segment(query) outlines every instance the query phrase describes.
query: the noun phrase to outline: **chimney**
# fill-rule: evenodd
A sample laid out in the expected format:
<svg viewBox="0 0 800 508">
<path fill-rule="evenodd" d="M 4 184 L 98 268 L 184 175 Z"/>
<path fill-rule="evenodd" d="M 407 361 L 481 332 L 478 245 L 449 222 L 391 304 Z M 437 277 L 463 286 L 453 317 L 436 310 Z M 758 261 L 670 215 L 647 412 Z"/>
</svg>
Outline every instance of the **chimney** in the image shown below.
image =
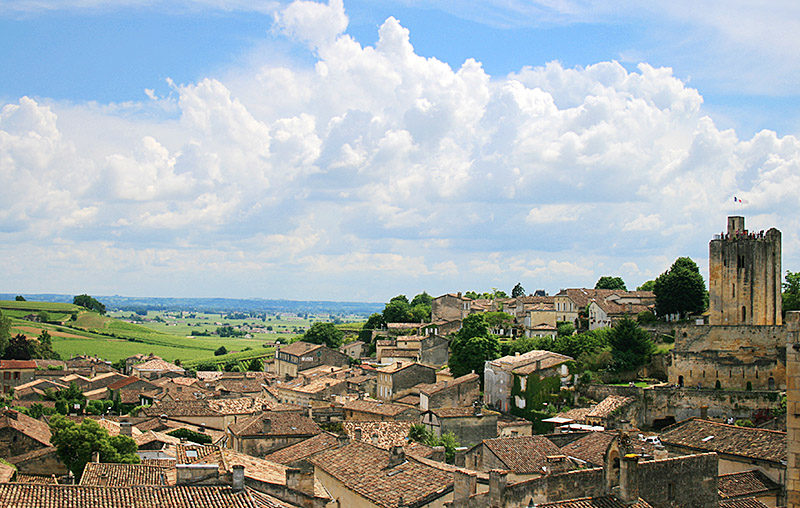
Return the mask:
<svg viewBox="0 0 800 508">
<path fill-rule="evenodd" d="M 93 451 L 91 458 L 91 462 L 98 463 L 100 462 L 100 455 L 99 451 L 95 451 L 94 453 Z"/>
<path fill-rule="evenodd" d="M 360 442 L 362 439 L 362 430 L 360 427 L 356 427 L 353 431 L 355 441 Z"/>
<path fill-rule="evenodd" d="M 516 357 L 520 356 L 520 352 L 518 351 L 516 351 L 514 356 Z"/>
<path fill-rule="evenodd" d="M 700 409 L 700 418 L 703 419 L 707 419 L 708 417 L 708 406 L 702 406 L 698 409 Z"/>
<path fill-rule="evenodd" d="M 462 297 L 462 293 L 460 292 L 458 292 L 457 295 L 458 298 L 461 298 Z"/>
<path fill-rule="evenodd" d="M 201 433 L 205 433 L 206 432 L 206 428 L 205 423 L 201 423 L 200 422 L 198 431 Z"/>
<path fill-rule="evenodd" d="M 664 446 L 662 445 L 657 445 L 655 448 L 653 455 L 655 460 L 662 460 L 668 458 L 668 452 Z"/>
<path fill-rule="evenodd" d="M 337 436 L 337 447 L 340 448 L 347 445 L 349 443 L 349 439 L 347 435 L 346 434 L 342 434 Z"/>
<path fill-rule="evenodd" d="M 241 492 L 244 488 L 244 475 L 245 467 L 240 464 L 236 464 L 232 466 L 233 471 L 232 476 L 232 490 L 235 492 Z"/>
<path fill-rule="evenodd" d="M 120 422 L 120 434 L 125 436 L 132 437 L 132 423 L 127 421 L 122 421 L 124 422 Z"/>
<path fill-rule="evenodd" d="M 541 370 L 541 360 L 539 359 L 537 360 L 536 361 L 536 369 L 534 370 L 538 371 Z"/>
<path fill-rule="evenodd" d="M 434 446 L 433 449 L 431 456 L 430 454 L 430 459 L 435 461 L 444 463 L 446 459 L 446 451 L 444 446 Z"/>
<path fill-rule="evenodd" d="M 389 462 L 388 467 L 391 468 L 406 462 L 405 452 L 402 446 L 397 445 L 390 447 L 389 454 Z"/>
<path fill-rule="evenodd" d="M 477 473 L 458 470 L 454 471 L 454 487 L 453 500 L 454 502 L 465 501 L 472 495 L 476 493 L 477 487 Z"/>
<path fill-rule="evenodd" d="M 313 419 L 313 411 L 312 407 L 309 407 L 307 413 L 307 415 L 309 419 Z"/>
<path fill-rule="evenodd" d="M 314 496 L 314 480 L 315 478 L 313 465 L 307 462 L 302 462 L 299 468 L 287 468 L 285 473 L 286 477 L 286 484 L 288 489 L 305 494 L 312 497 Z"/>
<path fill-rule="evenodd" d="M 271 419 L 269 418 L 263 418 L 262 421 L 262 429 L 264 434 L 269 434 L 271 431 Z"/>
<path fill-rule="evenodd" d="M 489 472 L 489 497 L 491 506 L 504 506 L 505 493 L 507 482 L 507 471 L 494 469 Z"/>
<path fill-rule="evenodd" d="M 622 459 L 620 465 L 620 473 L 619 496 L 620 500 L 626 505 L 632 505 L 638 502 L 639 497 L 638 480 L 638 466 L 639 456 L 635 454 L 626 454 Z"/>
<path fill-rule="evenodd" d="M 455 466 L 460 467 L 465 467 L 466 451 L 469 449 L 466 447 L 459 447 L 455 449 Z"/>
</svg>

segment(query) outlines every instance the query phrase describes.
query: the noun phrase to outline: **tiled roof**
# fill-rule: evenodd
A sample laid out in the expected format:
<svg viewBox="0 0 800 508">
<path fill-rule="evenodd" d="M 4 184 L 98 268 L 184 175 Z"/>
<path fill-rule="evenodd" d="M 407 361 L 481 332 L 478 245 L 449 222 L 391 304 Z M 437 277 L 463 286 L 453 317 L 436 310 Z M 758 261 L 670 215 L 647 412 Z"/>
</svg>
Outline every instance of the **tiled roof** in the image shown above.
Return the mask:
<svg viewBox="0 0 800 508">
<path fill-rule="evenodd" d="M 474 373 L 470 373 L 451 380 L 446 380 L 431 384 L 425 384 L 420 386 L 420 393 L 424 393 L 430 395 L 440 392 L 445 389 L 454 387 L 464 383 L 475 382 L 479 382 L 480 376 Z"/>
<path fill-rule="evenodd" d="M 11 409 L 5 409 L 2 413 L 2 417 L 0 417 L 0 429 L 5 428 L 11 428 L 16 430 L 37 441 L 47 447 L 51 446 L 51 433 L 49 425 L 43 422 Z"/>
<path fill-rule="evenodd" d="M 601 496 L 603 497 L 583 498 L 554 502 L 537 504 L 537 508 L 652 508 L 652 505 L 641 499 L 632 504 L 625 503 L 614 496 Z"/>
<path fill-rule="evenodd" d="M 121 430 L 121 424 L 118 422 L 110 420 L 103 418 L 95 419 L 95 421 L 108 432 L 110 436 L 115 436 L 120 434 Z M 135 437 L 142 434 L 140 430 L 132 426 L 131 430 L 132 436 Z"/>
<path fill-rule="evenodd" d="M 321 432 L 319 426 L 311 419 L 306 416 L 293 412 L 285 412 L 269 411 L 252 416 L 238 423 L 233 424 L 228 427 L 233 434 L 243 436 L 306 436 L 315 435 Z M 265 423 L 269 419 L 269 426 Z"/>
<path fill-rule="evenodd" d="M 347 421 L 342 423 L 349 439 L 354 439 L 358 428 L 361 430 L 361 441 L 372 444 L 383 449 L 388 449 L 392 446 L 406 446 L 408 443 L 408 437 L 410 429 L 414 422 L 408 421 L 403 422 L 387 421 Z"/>
<path fill-rule="evenodd" d="M 276 405 L 267 399 L 245 397 L 232 399 L 211 399 L 176 401 L 158 401 L 148 408 L 143 408 L 143 414 L 150 416 L 159 416 L 163 414 L 170 416 L 211 416 L 232 415 L 251 414 L 261 410 L 264 406 L 271 408 Z"/>
<path fill-rule="evenodd" d="M 185 369 L 159 358 L 156 358 L 134 366 L 131 368 L 140 371 L 169 371 L 184 372 Z"/>
<path fill-rule="evenodd" d="M 68 385 L 63 383 L 48 379 L 43 379 L 39 378 L 34 380 L 27 383 L 22 384 L 15 387 L 15 395 L 22 390 L 35 387 L 43 389 L 49 387 L 51 387 L 57 390 L 59 389 L 68 388 Z"/>
<path fill-rule="evenodd" d="M 725 500 L 720 500 L 719 507 L 722 508 L 768 508 L 769 506 L 754 498 L 743 498 L 745 499 Z"/>
<path fill-rule="evenodd" d="M 335 387 L 348 381 L 344 379 L 326 378 L 324 377 L 307 382 L 303 379 L 299 379 L 287 382 L 279 382 L 275 387 L 280 390 L 288 390 L 294 392 L 309 394 L 314 394 L 325 391 L 326 389 Z"/>
<path fill-rule="evenodd" d="M 167 485 L 167 477 L 163 468 L 156 466 L 134 464 L 104 463 L 88 462 L 80 479 L 80 485 L 89 485 L 119 487 L 143 485 Z"/>
<path fill-rule="evenodd" d="M 309 457 L 315 454 L 333 447 L 337 446 L 338 440 L 336 436 L 326 432 L 322 433 L 274 452 L 265 457 L 266 460 L 286 465 Z"/>
<path fill-rule="evenodd" d="M 544 474 L 544 467 L 547 463 L 547 457 L 562 455 L 562 451 L 553 443 L 543 436 L 520 436 L 489 439 L 482 441 L 484 445 L 505 464 L 508 469 L 517 474 Z"/>
<path fill-rule="evenodd" d="M 410 409 L 408 406 L 389 403 L 384 403 L 376 401 L 362 400 L 351 400 L 343 405 L 343 409 L 348 410 L 385 416 L 396 416 Z"/>
<path fill-rule="evenodd" d="M 108 385 L 107 388 L 113 390 L 117 390 L 123 388 L 140 380 L 140 378 L 135 376 L 131 376 L 118 380 Z"/>
<path fill-rule="evenodd" d="M 75 507 L 88 508 L 216 508 L 258 508 L 247 491 L 234 492 L 230 487 L 148 486 L 124 487 L 107 487 L 76 485 L 51 485 L 8 483 L 0 485 L 0 506 L 12 506 L 16 508 L 71 508 Z"/>
<path fill-rule="evenodd" d="M 0 360 L 0 370 L 11 369 L 17 370 L 28 369 L 36 369 L 36 362 L 31 360 Z"/>
<path fill-rule="evenodd" d="M 746 496 L 754 496 L 780 490 L 780 486 L 758 469 L 751 470 L 719 475 L 718 482 L 719 498 L 723 499 Z"/>
<path fill-rule="evenodd" d="M 586 414 L 586 417 L 602 418 L 606 418 L 612 414 L 615 411 L 635 401 L 635 397 L 626 397 L 615 395 L 609 395 L 594 407 L 591 411 Z"/>
<path fill-rule="evenodd" d="M 384 370 L 387 369 L 391 369 L 391 367 L 378 368 L 377 370 L 383 372 L 392 372 L 400 370 L 408 366 L 418 359 L 420 353 L 419 349 L 403 348 L 385 348 L 381 350 L 381 358 L 409 358 L 415 361 L 402 362 L 404 365 L 393 370 Z"/>
<path fill-rule="evenodd" d="M 171 436 L 165 433 L 157 432 L 152 430 L 135 437 L 134 439 L 138 447 L 141 447 L 147 444 L 155 442 L 159 442 L 171 445 L 179 444 L 181 440 L 175 436 Z"/>
<path fill-rule="evenodd" d="M 301 341 L 299 341 L 280 348 L 279 352 L 284 353 L 290 354 L 296 356 L 301 356 L 324 346 L 317 344 L 313 344 Z"/>
<path fill-rule="evenodd" d="M 605 453 L 609 445 L 616 435 L 614 432 L 589 432 L 589 433 L 570 443 L 561 447 L 562 454 L 588 462 L 594 466 L 603 466 Z M 631 453 L 651 454 L 654 450 L 654 446 L 648 443 L 635 439 L 630 439 Z"/>
<path fill-rule="evenodd" d="M 288 503 L 267 494 L 265 494 L 256 490 L 248 490 L 251 496 L 259 508 L 301 508 L 297 505 Z"/>
<path fill-rule="evenodd" d="M 57 478 L 53 475 L 46 475 L 24 474 L 18 472 L 15 479 L 15 483 L 42 484 L 57 484 Z"/>
<path fill-rule="evenodd" d="M 214 387 L 218 390 L 223 390 L 228 392 L 241 393 L 261 393 L 262 387 L 266 382 L 262 379 L 245 378 L 247 379 L 221 379 L 214 383 Z"/>
<path fill-rule="evenodd" d="M 595 406 L 584 408 L 574 408 L 557 414 L 556 417 L 568 418 L 573 420 L 578 423 L 582 423 L 585 419 L 587 414 L 593 411 Z"/>
<path fill-rule="evenodd" d="M 505 356 L 490 362 L 490 365 L 507 370 L 512 370 L 524 374 L 531 373 L 536 366 L 536 362 L 540 361 L 540 368 L 545 369 L 572 360 L 571 357 L 544 350 L 533 350 L 522 354 Z M 522 368 L 526 366 L 530 366 L 530 372 L 522 372 Z"/>
<path fill-rule="evenodd" d="M 417 407 L 415 406 L 419 406 L 420 399 L 418 395 L 410 394 L 395 400 L 394 403 L 398 404 L 402 404 Z"/>
<path fill-rule="evenodd" d="M 423 463 L 411 456 L 407 456 L 405 461 L 393 467 L 389 467 L 389 452 L 365 443 L 352 442 L 346 446 L 321 452 L 310 459 L 312 463 L 342 483 L 344 487 L 367 499 L 378 506 L 392 508 L 398 507 L 402 497 L 403 506 L 412 505 L 426 499 L 431 500 L 439 497 L 453 486 L 453 473 Z"/>
<path fill-rule="evenodd" d="M 692 418 L 675 424 L 664 429 L 659 437 L 664 445 L 675 445 L 687 447 L 697 450 L 710 451 L 753 459 L 764 460 L 778 463 L 786 459 L 786 432 L 755 428 L 741 427 L 714 422 L 697 418 Z"/>
<path fill-rule="evenodd" d="M 387 373 L 392 374 L 400 371 L 415 365 L 432 369 L 421 364 L 414 362 L 399 361 L 393 363 L 390 365 L 376 369 L 380 373 Z"/>
</svg>

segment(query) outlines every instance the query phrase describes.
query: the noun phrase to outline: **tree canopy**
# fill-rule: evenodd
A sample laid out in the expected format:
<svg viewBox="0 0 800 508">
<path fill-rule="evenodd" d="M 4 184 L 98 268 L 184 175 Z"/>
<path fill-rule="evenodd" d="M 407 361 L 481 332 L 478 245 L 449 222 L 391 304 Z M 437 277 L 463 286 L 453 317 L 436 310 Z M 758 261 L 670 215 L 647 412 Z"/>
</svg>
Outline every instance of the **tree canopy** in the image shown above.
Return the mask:
<svg viewBox="0 0 800 508">
<path fill-rule="evenodd" d="M 800 272 L 791 272 L 787 270 L 785 277 L 785 282 L 783 283 L 782 304 L 783 312 L 800 310 Z"/>
<path fill-rule="evenodd" d="M 22 295 L 18 295 L 15 297 L 15 301 L 23 302 L 27 300 Z"/>
<path fill-rule="evenodd" d="M 690 314 L 701 313 L 705 310 L 707 301 L 705 282 L 696 264 L 689 257 L 681 257 L 676 260 L 668 271 L 658 276 L 655 280 L 653 289 L 656 299 L 656 309 L 659 316 L 675 314 L 685 317 Z"/>
<path fill-rule="evenodd" d="M 497 298 L 508 298 L 508 294 L 503 291 L 496 288 L 492 288 L 492 292 L 488 292 L 478 293 L 474 291 L 468 291 L 464 293 L 464 297 L 472 299 L 489 299 L 491 300 Z"/>
<path fill-rule="evenodd" d="M 647 332 L 639 327 L 636 322 L 628 318 L 623 318 L 609 332 L 608 337 L 614 362 L 614 368 L 619 371 L 628 371 L 633 370 L 649 362 L 653 352 L 654 346 Z"/>
<path fill-rule="evenodd" d="M 321 344 L 334 349 L 338 349 L 342 344 L 344 337 L 344 331 L 337 328 L 331 323 L 316 322 L 304 333 L 302 340 L 306 342 L 317 344 Z"/>
<path fill-rule="evenodd" d="M 595 286 L 595 289 L 603 289 L 618 290 L 627 291 L 625 283 L 621 277 L 605 276 L 601 276 L 598 280 Z"/>
<path fill-rule="evenodd" d="M 448 364 L 454 377 L 458 377 L 474 371 L 482 378 L 485 361 L 497 358 L 500 354 L 500 345 L 497 337 L 490 333 L 488 326 L 482 313 L 468 315 L 462 322 L 462 327 L 454 336 L 450 344 L 450 356 Z"/>
<path fill-rule="evenodd" d="M 655 284 L 655 280 L 650 280 L 645 282 L 641 285 L 637 287 L 637 291 L 653 291 L 654 289 Z"/>
<path fill-rule="evenodd" d="M 513 288 L 511 294 L 512 298 L 517 298 L 525 296 L 526 293 L 524 287 L 520 284 L 522 283 L 517 283 Z"/>
<path fill-rule="evenodd" d="M 134 464 L 139 463 L 139 458 L 136 453 L 137 449 L 136 442 L 130 437 L 122 435 L 110 436 L 105 428 L 92 419 L 84 419 L 82 423 L 78 424 L 60 415 L 54 415 L 50 422 L 52 434 L 51 442 L 57 449 L 57 453 L 66 466 L 72 471 L 76 478 L 80 478 L 84 468 L 91 458 L 94 452 L 99 452 L 101 462 L 109 462 Z"/>
<path fill-rule="evenodd" d="M 386 304 L 382 314 L 384 323 L 421 323 L 430 321 L 431 317 L 431 309 L 433 298 L 425 292 L 417 295 L 409 302 L 408 298 L 404 295 L 399 295 L 394 297 Z"/>
<path fill-rule="evenodd" d="M 359 340 L 360 340 L 366 343 L 370 343 L 372 339 L 372 334 L 373 330 L 379 330 L 384 328 L 386 324 L 382 314 L 378 313 L 373 313 L 366 321 L 359 333 Z"/>
<path fill-rule="evenodd" d="M 94 298 L 86 294 L 81 294 L 83 295 L 78 295 L 73 298 L 73 304 L 83 307 L 89 310 L 93 310 L 98 312 L 101 314 L 105 314 L 106 310 L 106 306 Z"/>
</svg>

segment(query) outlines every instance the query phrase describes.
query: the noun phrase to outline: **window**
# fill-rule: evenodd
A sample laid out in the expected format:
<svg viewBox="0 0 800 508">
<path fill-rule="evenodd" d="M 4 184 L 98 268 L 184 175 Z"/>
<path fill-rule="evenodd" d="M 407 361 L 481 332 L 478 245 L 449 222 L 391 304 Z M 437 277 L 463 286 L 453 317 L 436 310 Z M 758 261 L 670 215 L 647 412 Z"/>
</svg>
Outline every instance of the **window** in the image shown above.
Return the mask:
<svg viewBox="0 0 800 508">
<path fill-rule="evenodd" d="M 7 379 L 5 380 L 11 379 L 11 373 L 9 372 L 4 372 L 3 375 L 3 379 Z"/>
<path fill-rule="evenodd" d="M 14 372 L 14 379 L 16 380 L 20 379 L 20 372 Z"/>
</svg>

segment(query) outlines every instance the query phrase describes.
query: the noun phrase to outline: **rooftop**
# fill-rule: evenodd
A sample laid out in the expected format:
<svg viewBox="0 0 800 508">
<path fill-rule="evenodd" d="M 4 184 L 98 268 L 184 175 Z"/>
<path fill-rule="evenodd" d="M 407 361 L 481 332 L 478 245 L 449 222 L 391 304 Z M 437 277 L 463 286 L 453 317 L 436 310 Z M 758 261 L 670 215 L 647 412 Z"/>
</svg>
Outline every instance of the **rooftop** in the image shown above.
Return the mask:
<svg viewBox="0 0 800 508">
<path fill-rule="evenodd" d="M 333 447 L 337 446 L 338 440 L 336 436 L 327 432 L 322 433 L 274 452 L 265 457 L 266 460 L 282 464 L 289 464 L 309 457 L 315 454 Z"/>
<path fill-rule="evenodd" d="M 80 479 L 80 485 L 90 485 L 115 487 L 145 485 L 167 485 L 167 477 L 164 468 L 150 465 L 88 462 Z"/>
<path fill-rule="evenodd" d="M 785 432 L 764 429 L 741 427 L 714 422 L 697 418 L 691 418 L 672 425 L 664 429 L 660 435 L 660 439 L 664 445 L 676 445 L 698 450 L 720 453 L 747 458 L 753 460 L 762 460 L 778 463 L 787 459 Z"/>
<path fill-rule="evenodd" d="M 744 471 L 719 475 L 718 481 L 719 499 L 726 499 L 738 497 L 762 495 L 766 493 L 779 491 L 781 487 L 759 470 L 753 469 L 754 470 Z"/>
<path fill-rule="evenodd" d="M 510 471 L 520 474 L 544 474 L 548 456 L 556 456 L 563 455 L 562 451 L 553 443 L 544 436 L 529 436 L 507 437 L 484 440 L 483 444 L 502 461 Z"/>
<path fill-rule="evenodd" d="M 268 411 L 253 416 L 242 421 L 231 425 L 227 428 L 234 434 L 245 436 L 294 436 L 315 435 L 321 432 L 320 428 L 311 418 L 294 412 L 280 411 Z"/>
</svg>

